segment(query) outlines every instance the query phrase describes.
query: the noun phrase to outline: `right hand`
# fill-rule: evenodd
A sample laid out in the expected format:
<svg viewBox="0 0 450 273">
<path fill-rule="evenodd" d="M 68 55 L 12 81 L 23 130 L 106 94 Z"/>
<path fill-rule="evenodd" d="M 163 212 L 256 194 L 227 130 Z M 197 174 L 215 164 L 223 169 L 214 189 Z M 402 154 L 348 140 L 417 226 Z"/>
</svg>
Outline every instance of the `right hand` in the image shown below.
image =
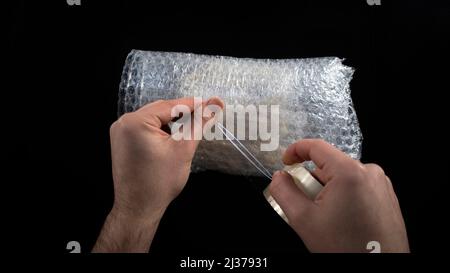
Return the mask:
<svg viewBox="0 0 450 273">
<path fill-rule="evenodd" d="M 323 183 L 324 187 L 314 200 L 310 200 L 294 183 L 290 175 L 282 171 L 275 173 L 269 189 L 273 197 L 284 211 L 288 219 L 290 225 L 302 239 L 308 249 L 312 252 L 369 252 L 366 248 L 368 241 L 379 241 L 381 248 L 381 252 L 409 252 L 409 248 L 406 230 L 399 204 L 390 180 L 379 166 L 374 164 L 364 164 L 351 158 L 323 140 L 305 139 L 291 145 L 286 151 L 283 158 L 284 163 L 288 165 L 305 161 L 312 160 L 317 167 L 313 174 L 317 178 Z"/>
</svg>

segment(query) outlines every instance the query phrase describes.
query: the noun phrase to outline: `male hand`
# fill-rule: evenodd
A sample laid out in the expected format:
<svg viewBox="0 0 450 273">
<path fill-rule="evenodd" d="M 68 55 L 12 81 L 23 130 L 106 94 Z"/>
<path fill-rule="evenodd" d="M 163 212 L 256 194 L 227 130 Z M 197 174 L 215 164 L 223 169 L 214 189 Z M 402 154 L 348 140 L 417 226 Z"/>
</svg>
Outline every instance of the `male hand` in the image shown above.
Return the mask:
<svg viewBox="0 0 450 273">
<path fill-rule="evenodd" d="M 351 158 L 331 145 L 321 140 L 308 139 L 292 144 L 286 151 L 283 158 L 284 163 L 288 165 L 305 161 L 312 160 L 318 168 L 312 174 L 324 184 L 324 188 L 317 196 L 315 200 L 310 200 L 294 183 L 290 175 L 284 172 L 275 173 L 269 189 L 273 197 L 284 211 L 291 226 L 302 239 L 307 247 L 312 252 L 369 252 L 366 248 L 368 241 L 378 241 L 381 246 L 381 252 L 409 252 L 409 246 L 405 227 L 398 201 L 390 180 L 379 166 L 372 164 L 364 164 Z"/>
<path fill-rule="evenodd" d="M 176 140 L 167 132 L 163 130 L 173 118 L 171 114 L 174 107 L 178 105 L 187 106 L 192 113 L 195 107 L 193 98 L 184 98 L 175 100 L 157 101 L 146 105 L 134 112 L 125 114 L 116 121 L 110 128 L 112 163 L 114 186 L 114 204 L 93 251 L 100 252 L 112 251 L 127 252 L 147 252 L 161 217 L 169 204 L 182 190 L 187 182 L 193 157 L 200 140 L 193 140 L 193 134 L 191 140 Z M 217 98 L 213 98 L 202 103 L 203 109 L 207 105 L 216 105 L 223 109 L 223 102 Z M 202 124 L 205 120 L 201 117 L 199 129 L 202 130 Z M 192 135 L 194 132 L 194 127 L 192 127 Z"/>
</svg>

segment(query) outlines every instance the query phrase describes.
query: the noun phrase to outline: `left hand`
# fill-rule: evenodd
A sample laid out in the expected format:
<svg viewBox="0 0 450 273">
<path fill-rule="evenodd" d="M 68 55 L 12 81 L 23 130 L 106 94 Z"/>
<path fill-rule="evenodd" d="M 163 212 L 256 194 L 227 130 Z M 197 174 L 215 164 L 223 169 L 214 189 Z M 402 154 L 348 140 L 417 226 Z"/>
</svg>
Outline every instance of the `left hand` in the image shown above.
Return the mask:
<svg viewBox="0 0 450 273">
<path fill-rule="evenodd" d="M 183 98 L 174 100 L 158 101 L 149 104 L 134 112 L 125 114 L 114 123 L 110 129 L 114 191 L 114 205 L 105 222 L 102 230 L 93 249 L 93 252 L 146 252 L 149 248 L 160 220 L 164 212 L 173 199 L 177 197 L 187 182 L 193 157 L 200 140 L 194 140 L 195 131 L 201 130 L 207 120 L 203 116 L 210 116 L 205 113 L 206 105 L 215 105 L 223 109 L 223 102 L 217 98 L 213 98 L 201 104 L 204 110 L 200 119 L 191 117 L 191 122 L 201 122 L 200 126 L 191 127 L 191 140 L 184 139 L 176 140 L 167 132 L 162 129 L 172 121 L 172 108 L 181 105 L 192 114 L 197 106 L 194 102 L 194 98 Z"/>
<path fill-rule="evenodd" d="M 110 128 L 113 174 L 115 194 L 114 208 L 140 217 L 155 213 L 162 214 L 171 201 L 181 192 L 187 182 L 193 157 L 200 140 L 174 140 L 162 127 L 168 124 L 173 118 L 171 114 L 172 108 L 178 105 L 186 105 L 192 113 L 195 107 L 193 98 L 182 98 L 173 100 L 157 101 L 144 106 L 135 112 L 125 114 L 114 123 Z M 216 97 L 202 103 L 203 109 L 207 105 L 217 105 L 223 109 L 223 102 Z"/>
</svg>

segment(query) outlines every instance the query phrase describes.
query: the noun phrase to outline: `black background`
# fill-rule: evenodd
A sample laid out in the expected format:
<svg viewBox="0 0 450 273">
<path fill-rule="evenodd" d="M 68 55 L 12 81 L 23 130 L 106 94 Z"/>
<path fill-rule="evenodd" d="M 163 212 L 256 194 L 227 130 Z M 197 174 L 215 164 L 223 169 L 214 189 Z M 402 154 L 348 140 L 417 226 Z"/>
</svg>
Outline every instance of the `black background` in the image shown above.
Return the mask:
<svg viewBox="0 0 450 273">
<path fill-rule="evenodd" d="M 446 153 L 447 143 L 446 103 L 449 39 L 449 7 L 442 2 L 422 1 L 382 1 L 382 6 L 370 6 L 364 1 L 298 1 L 296 5 L 259 3 L 249 7 L 224 3 L 207 6 L 156 5 L 117 1 L 82 1 L 81 6 L 68 6 L 65 1 L 44 1 L 16 2 L 8 15 L 8 38 L 10 49 L 6 54 L 8 70 L 3 108 L 12 138 L 5 147 L 2 159 L 12 174 L 13 200 L 6 209 L 12 220 L 8 225 L 25 242 L 36 244 L 45 252 L 66 253 L 66 242 L 73 240 L 80 241 L 83 252 L 90 252 L 113 200 L 109 139 L 109 127 L 117 117 L 117 96 L 122 67 L 126 56 L 131 49 L 170 51 L 258 58 L 293 58 L 335 56 L 346 58 L 345 64 L 356 69 L 351 85 L 352 95 L 364 137 L 362 162 L 377 162 L 391 178 L 400 201 L 408 232 L 412 252 L 433 253 L 445 249 L 447 224 L 444 185 L 448 182 Z M 169 208 L 161 223 L 151 248 L 152 252 L 168 255 L 183 254 L 230 254 L 249 253 L 265 255 L 297 254 L 307 252 L 301 241 L 265 202 L 260 191 L 262 184 L 256 180 L 210 172 L 191 176 L 185 189 Z M 16 243 L 15 247 L 27 251 L 27 243 Z"/>
</svg>

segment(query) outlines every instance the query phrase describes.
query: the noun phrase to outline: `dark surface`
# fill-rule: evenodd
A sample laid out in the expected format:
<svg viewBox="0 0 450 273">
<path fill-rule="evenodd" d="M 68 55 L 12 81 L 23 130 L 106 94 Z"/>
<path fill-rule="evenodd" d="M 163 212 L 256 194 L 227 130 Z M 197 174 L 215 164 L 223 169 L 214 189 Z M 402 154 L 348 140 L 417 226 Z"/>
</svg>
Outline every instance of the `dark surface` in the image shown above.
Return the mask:
<svg viewBox="0 0 450 273">
<path fill-rule="evenodd" d="M 356 1 L 351 4 L 328 4 L 318 1 L 304 1 L 296 6 L 283 6 L 248 10 L 220 5 L 209 12 L 197 8 L 144 6 L 110 1 L 102 3 L 82 0 L 82 5 L 69 7 L 64 1 L 49 4 L 43 1 L 17 2 L 11 17 L 10 38 L 11 75 L 9 82 L 15 86 L 8 94 L 8 123 L 14 131 L 12 144 L 8 146 L 5 161 L 16 163 L 11 169 L 19 197 L 11 213 L 16 225 L 10 225 L 25 241 L 38 243 L 43 251 L 64 253 L 67 241 L 76 240 L 81 243 L 83 252 L 88 252 L 93 244 L 112 203 L 112 185 L 108 126 L 116 119 L 118 86 L 125 57 L 131 49 L 174 51 L 261 58 L 291 58 L 337 56 L 345 58 L 345 63 L 357 69 L 351 84 L 352 95 L 364 137 L 362 162 L 377 162 L 391 178 L 400 201 L 407 227 L 412 251 L 424 253 L 446 248 L 443 239 L 448 226 L 442 218 L 445 200 L 439 196 L 447 177 L 442 174 L 447 160 L 433 157 L 445 153 L 447 140 L 442 128 L 447 126 L 435 117 L 444 117 L 446 108 L 439 108 L 448 85 L 442 84 L 448 77 L 444 52 L 449 50 L 449 9 L 419 1 L 396 1 L 397 5 L 384 1 L 377 7 L 367 5 L 365 1 Z M 184 191 L 165 213 L 151 249 L 156 253 L 171 251 L 186 253 L 253 253 L 306 252 L 302 242 L 296 235 L 266 204 L 259 189 L 262 185 L 244 178 L 210 172 L 192 176 Z M 436 186 L 425 192 L 423 184 Z"/>
</svg>

